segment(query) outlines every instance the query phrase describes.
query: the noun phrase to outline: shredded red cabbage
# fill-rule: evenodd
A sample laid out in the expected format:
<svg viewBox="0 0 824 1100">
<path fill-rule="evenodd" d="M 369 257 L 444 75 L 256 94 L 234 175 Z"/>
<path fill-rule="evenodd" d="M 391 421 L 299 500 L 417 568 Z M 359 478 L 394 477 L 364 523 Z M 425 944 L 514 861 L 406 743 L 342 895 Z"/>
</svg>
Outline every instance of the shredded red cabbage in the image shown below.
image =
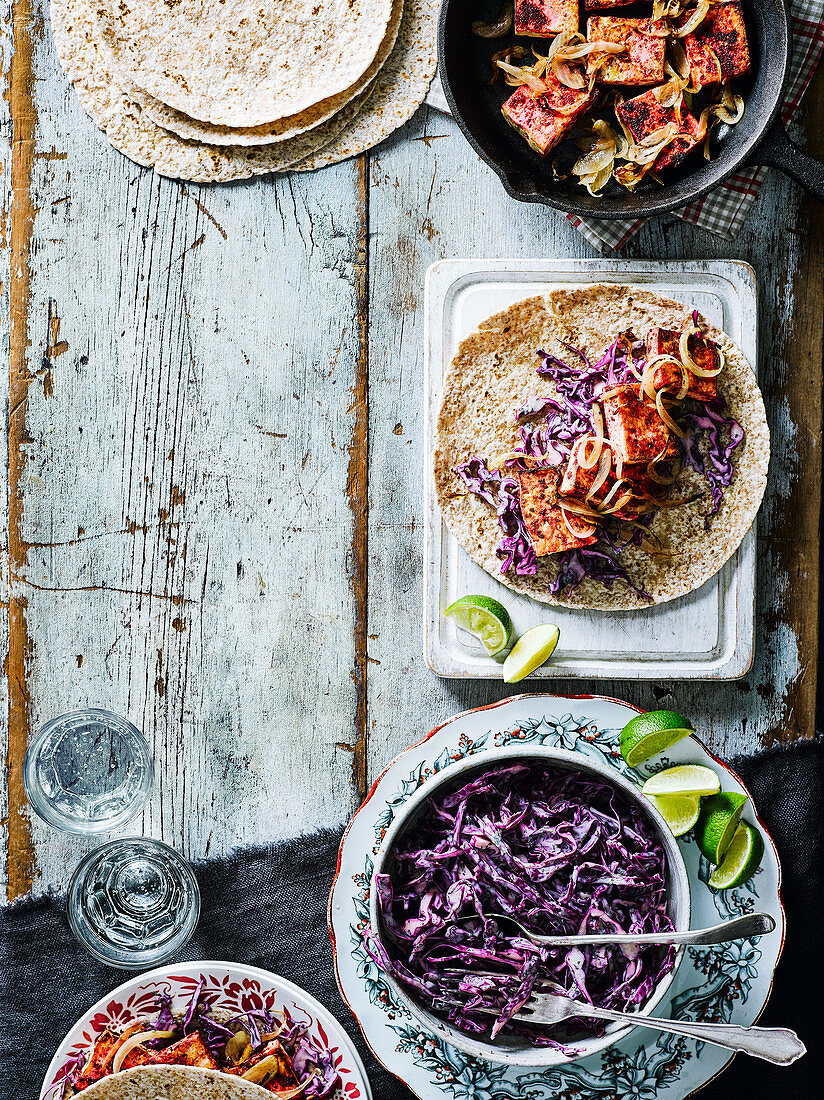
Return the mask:
<svg viewBox="0 0 824 1100">
<path fill-rule="evenodd" d="M 537 570 L 537 559 L 524 522 L 520 507 L 517 482 L 511 477 L 502 476 L 498 471 L 489 471 L 483 458 L 474 456 L 456 467 L 456 473 L 470 490 L 495 508 L 503 536 L 498 545 L 497 553 L 502 562 L 501 573 L 513 569 L 516 575 L 534 575 Z M 497 483 L 497 491 L 493 493 L 490 487 Z"/>
<path fill-rule="evenodd" d="M 731 482 L 734 472 L 731 456 L 736 447 L 743 441 L 745 433 L 739 422 L 733 418 L 724 416 L 727 402 L 720 396 L 702 403 L 700 412 L 685 412 L 678 419 L 691 428 L 690 434 L 680 442 L 685 464 L 694 469 L 705 477 L 710 487 L 713 505 L 711 514 L 715 514 L 719 509 L 724 490 Z"/>
<path fill-rule="evenodd" d="M 488 771 L 452 793 L 432 797 L 426 814 L 397 844 L 393 874 L 375 876 L 384 939 L 367 933 L 366 947 L 375 962 L 408 987 L 430 1008 L 464 1031 L 493 1037 L 502 1031 L 525 1035 L 532 1044 L 560 1047 L 586 1034 L 603 1034 L 603 1023 L 579 1019 L 555 1028 L 525 1027 L 511 1018 L 539 982 L 549 981 L 572 997 L 623 1011 L 643 1005 L 674 963 L 675 950 L 649 947 L 537 947 L 508 922 L 488 915 L 494 912 L 511 915 L 535 933 L 632 932 L 669 930 L 673 926 L 667 911 L 665 851 L 641 812 L 608 782 L 580 772 L 567 772 L 539 764 L 517 764 Z M 494 1010 L 496 1018 L 478 1011 L 478 1006 Z"/>
</svg>

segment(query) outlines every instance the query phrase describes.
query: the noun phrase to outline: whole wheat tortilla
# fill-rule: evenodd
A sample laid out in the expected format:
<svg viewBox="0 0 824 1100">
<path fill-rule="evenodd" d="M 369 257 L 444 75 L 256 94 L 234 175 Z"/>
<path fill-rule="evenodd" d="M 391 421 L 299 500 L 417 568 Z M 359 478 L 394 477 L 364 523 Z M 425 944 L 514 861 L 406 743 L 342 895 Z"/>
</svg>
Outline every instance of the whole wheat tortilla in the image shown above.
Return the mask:
<svg viewBox="0 0 824 1100">
<path fill-rule="evenodd" d="M 108 53 L 102 43 L 90 0 L 52 0 L 51 16 L 54 39 L 60 63 L 69 79 L 73 82 L 82 106 L 118 150 L 141 165 L 151 165 L 161 175 L 197 182 L 224 182 L 283 170 L 321 148 L 352 120 L 367 102 L 375 84 L 369 86 L 326 123 L 296 137 L 267 146 L 251 147 L 222 147 L 184 140 L 156 125 L 116 83 Z"/>
<path fill-rule="evenodd" d="M 547 589 L 559 570 L 553 556 L 540 558 L 535 576 L 502 575 L 495 550 L 502 535 L 493 509 L 465 487 L 454 472 L 455 465 L 472 455 L 491 456 L 512 450 L 521 441 L 514 413 L 528 396 L 551 392 L 550 382 L 536 373 L 538 348 L 567 360 L 570 354 L 564 343 L 580 349 L 594 362 L 620 332 L 630 329 L 641 338 L 653 324 L 680 330 L 692 324 L 691 311 L 680 303 L 642 288 L 618 285 L 597 285 L 557 290 L 519 302 L 485 321 L 478 330 L 463 340 L 446 376 L 435 441 L 434 474 L 438 502 L 449 530 L 479 565 L 507 586 L 540 602 L 604 610 L 623 610 L 648 607 L 649 602 L 618 580 L 611 588 L 587 578 L 568 596 L 553 596 Z M 659 604 L 687 594 L 710 579 L 736 550 L 755 519 L 765 488 L 769 456 L 769 433 L 761 394 L 750 364 L 728 336 L 699 318 L 700 329 L 721 346 L 727 362 L 717 381 L 718 390 L 745 431 L 744 441 L 731 453 L 735 472 L 717 513 L 711 516 L 706 479 L 689 468 L 679 477 L 679 489 L 686 497 L 699 490 L 701 498 L 693 503 L 659 511 L 650 529 L 673 556 L 652 556 L 637 547 L 627 547 L 620 557 L 632 580 Z"/>
<path fill-rule="evenodd" d="M 390 57 L 377 76 L 374 91 L 367 106 L 352 119 L 328 145 L 291 167 L 296 171 L 315 170 L 359 154 L 376 145 L 405 123 L 423 102 L 437 68 L 436 32 L 440 0 L 406 0 L 398 39 Z"/>
<path fill-rule="evenodd" d="M 90 1100 L 262 1100 L 273 1097 L 270 1091 L 258 1085 L 218 1071 L 186 1066 L 139 1066 L 106 1077 L 84 1089 L 79 1095 Z"/>
<path fill-rule="evenodd" d="M 345 92 L 331 98 L 297 115 L 292 115 L 278 121 L 250 127 L 220 126 L 194 119 L 160 101 L 134 86 L 113 60 L 115 78 L 120 85 L 141 107 L 145 115 L 158 125 L 185 139 L 225 146 L 248 146 L 269 144 L 289 139 L 316 127 L 338 114 L 346 104 L 371 84 L 391 54 L 397 38 L 403 12 L 403 0 L 392 0 L 391 16 L 382 42 L 375 57 L 362 76 Z"/>
<path fill-rule="evenodd" d="M 245 127 L 271 122 L 296 114 L 348 90 L 361 78 L 381 47 L 392 12 L 392 0 L 174 0 L 97 0 L 96 14 L 119 66 L 138 88 L 190 117 L 214 124 Z"/>
</svg>

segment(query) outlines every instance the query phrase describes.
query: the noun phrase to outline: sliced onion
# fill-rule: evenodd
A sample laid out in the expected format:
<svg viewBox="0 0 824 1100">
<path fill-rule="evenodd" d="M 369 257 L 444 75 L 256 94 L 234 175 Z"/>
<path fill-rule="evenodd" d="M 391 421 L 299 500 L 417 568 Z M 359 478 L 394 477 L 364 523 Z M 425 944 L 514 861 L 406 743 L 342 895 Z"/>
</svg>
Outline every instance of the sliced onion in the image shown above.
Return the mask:
<svg viewBox="0 0 824 1100">
<path fill-rule="evenodd" d="M 662 107 L 669 108 L 678 109 L 680 115 L 680 107 L 683 101 L 684 89 L 685 84 L 681 76 L 675 75 L 668 81 L 653 90 L 653 95 Z"/>
<path fill-rule="evenodd" d="M 660 367 L 667 366 L 676 367 L 680 372 L 682 381 L 679 394 L 675 395 L 675 399 L 682 399 L 689 387 L 689 371 L 681 361 L 672 355 L 663 354 L 654 357 L 647 361 L 642 381 L 642 385 L 645 395 L 651 400 L 655 400 L 657 391 L 654 385 L 654 377 Z M 666 385 L 658 388 L 664 390 L 669 389 Z"/>
<path fill-rule="evenodd" d="M 505 75 L 506 83 L 512 86 L 526 85 L 532 91 L 537 94 L 545 94 L 547 90 L 546 83 L 532 72 L 530 67 L 516 67 L 502 60 L 498 60 L 494 63 Z"/>
<path fill-rule="evenodd" d="M 664 391 L 657 391 L 655 402 L 657 412 L 665 424 L 680 438 L 686 438 L 688 432 L 681 428 L 669 414 L 664 404 Z"/>
<path fill-rule="evenodd" d="M 711 4 L 710 0 L 700 0 L 695 11 L 681 28 L 674 30 L 675 37 L 682 38 L 693 32 L 705 19 L 709 11 Z"/>
<path fill-rule="evenodd" d="M 719 359 L 719 366 L 715 369 L 708 370 L 700 366 L 692 357 L 689 350 L 689 338 L 693 335 L 702 335 L 699 328 L 693 328 L 682 333 L 679 340 L 679 351 L 683 362 L 692 373 L 698 377 L 710 378 L 717 377 L 724 368 L 725 360 L 720 348 L 716 348 Z"/>
<path fill-rule="evenodd" d="M 174 1035 L 174 1031 L 164 1030 L 154 1030 L 135 1033 L 126 1038 L 126 1032 L 120 1042 L 112 1052 L 113 1056 L 111 1072 L 115 1074 L 119 1072 L 129 1053 L 136 1047 L 150 1040 L 161 1038 L 170 1038 Z"/>
<path fill-rule="evenodd" d="M 559 501 L 563 520 L 567 528 L 572 535 L 577 538 L 585 538 L 595 533 L 595 525 L 591 523 L 581 526 L 573 527 L 568 517 L 568 513 L 579 515 L 585 514 L 569 503 Z M 598 513 L 592 513 L 592 518 L 598 519 Z"/>
<path fill-rule="evenodd" d="M 587 504 L 596 495 L 598 491 L 605 483 L 609 475 L 612 462 L 611 457 L 611 453 L 609 449 L 604 449 L 600 462 L 598 472 L 586 497 Z"/>
<path fill-rule="evenodd" d="M 502 37 L 512 29 L 514 12 L 512 3 L 504 5 L 497 19 L 491 23 L 485 23 L 481 21 L 473 21 L 471 25 L 472 33 L 477 36 L 488 39 L 492 39 Z"/>
</svg>

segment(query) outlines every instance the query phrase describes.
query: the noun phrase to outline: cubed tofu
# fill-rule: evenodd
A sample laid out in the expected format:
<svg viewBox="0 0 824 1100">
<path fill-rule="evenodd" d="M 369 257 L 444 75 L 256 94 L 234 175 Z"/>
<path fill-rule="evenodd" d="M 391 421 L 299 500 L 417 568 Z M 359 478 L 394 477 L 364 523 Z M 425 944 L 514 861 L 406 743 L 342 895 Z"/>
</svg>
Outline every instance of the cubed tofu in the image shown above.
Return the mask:
<svg viewBox="0 0 824 1100">
<path fill-rule="evenodd" d="M 108 1063 L 118 1037 L 112 1030 L 106 1029 L 100 1035 L 95 1042 L 88 1060 L 74 1086 L 75 1090 L 79 1092 L 109 1074 Z"/>
<path fill-rule="evenodd" d="M 616 113 L 630 131 L 637 143 L 675 120 L 679 125 L 680 133 L 658 156 L 651 167 L 653 171 L 660 172 L 676 165 L 702 141 L 699 123 L 683 106 L 669 107 L 661 106 L 652 89 L 631 99 L 626 100 L 616 106 Z"/>
<path fill-rule="evenodd" d="M 597 82 L 613 85 L 628 86 L 662 83 L 664 79 L 665 39 L 648 33 L 651 20 L 602 16 L 593 16 L 587 20 L 587 38 L 589 42 L 604 41 L 626 45 L 626 53 L 609 55 L 605 63 L 597 71 Z M 587 56 L 587 68 L 590 73 L 599 63 L 601 55 L 594 53 Z"/>
<path fill-rule="evenodd" d="M 542 156 L 546 156 L 563 138 L 573 125 L 575 121 L 587 108 L 594 97 L 585 90 L 580 91 L 568 88 L 558 81 L 550 71 L 545 78 L 548 88 L 547 94 L 534 99 L 531 91 L 523 84 L 504 102 L 501 109 L 504 117 L 510 125 L 524 136 L 531 147 Z M 562 106 L 572 108 L 569 113 L 559 113 L 557 108 Z"/>
<path fill-rule="evenodd" d="M 610 504 L 614 504 L 629 492 L 633 497 L 624 504 L 620 511 L 613 513 L 617 518 L 626 520 L 635 519 L 649 509 L 650 503 L 648 497 L 660 495 L 660 488 L 649 476 L 644 465 L 625 466 L 622 472 L 622 484 L 610 498 Z M 569 458 L 558 488 L 559 497 L 570 499 L 582 504 L 587 503 L 587 499 L 598 473 L 598 467 L 582 468 L 573 453 Z M 606 498 L 616 483 L 616 476 L 610 471 L 605 482 L 589 501 L 596 509 Z"/>
<path fill-rule="evenodd" d="M 746 74 L 750 69 L 751 63 L 745 24 L 741 4 L 734 2 L 713 4 L 702 23 L 690 34 L 685 36 L 682 40 L 690 70 L 691 81 L 696 86 L 703 87 Z M 682 25 L 693 12 L 688 10 L 682 17 Z"/>
<path fill-rule="evenodd" d="M 647 359 L 649 360 L 659 355 L 670 355 L 680 359 L 680 332 L 656 326 L 648 331 L 645 338 Z M 712 371 L 718 367 L 719 358 L 716 344 L 699 334 L 691 334 L 688 344 L 690 354 L 701 368 Z M 686 395 L 701 401 L 711 401 L 717 394 L 716 377 L 703 377 L 690 374 L 690 384 Z M 661 365 L 654 374 L 653 385 L 656 390 L 666 386 L 678 393 L 682 384 L 682 374 L 675 365 Z"/>
<path fill-rule="evenodd" d="M 589 545 L 597 541 L 596 536 L 587 534 L 588 526 L 572 514 L 567 514 L 567 521 L 558 502 L 558 488 L 559 472 L 553 468 L 532 470 L 512 470 L 513 475 L 518 482 L 521 512 L 532 544 L 537 556 L 546 556 Z"/>
<path fill-rule="evenodd" d="M 269 1060 L 267 1075 L 262 1083 L 262 1087 L 273 1093 L 286 1092 L 295 1089 L 299 1084 L 291 1059 L 279 1041 L 274 1040 L 240 1064 L 236 1066 L 226 1067 L 225 1072 L 231 1075 L 242 1076 L 252 1068 L 267 1059 Z"/>
<path fill-rule="evenodd" d="M 515 34 L 543 38 L 553 37 L 557 34 L 566 31 L 575 33 L 578 29 L 578 0 L 515 0 L 514 12 Z"/>
<path fill-rule="evenodd" d="M 606 424 L 607 435 L 613 447 L 614 454 L 626 464 L 647 463 L 659 457 L 668 457 L 671 450 L 671 433 L 659 415 L 654 404 L 642 396 L 640 385 L 626 384 L 608 391 L 609 395 L 600 399 Z"/>
<path fill-rule="evenodd" d="M 193 1032 L 162 1050 L 156 1050 L 146 1064 L 164 1064 L 185 1065 L 211 1069 L 220 1069 L 219 1065 L 197 1032 Z"/>
</svg>

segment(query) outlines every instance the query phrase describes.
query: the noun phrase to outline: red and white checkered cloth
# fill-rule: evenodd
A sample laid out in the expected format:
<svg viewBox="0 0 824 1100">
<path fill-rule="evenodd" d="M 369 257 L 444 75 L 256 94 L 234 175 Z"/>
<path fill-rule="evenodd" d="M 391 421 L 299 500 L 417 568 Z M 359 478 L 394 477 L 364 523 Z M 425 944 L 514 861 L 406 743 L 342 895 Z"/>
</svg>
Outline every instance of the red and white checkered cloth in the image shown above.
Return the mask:
<svg viewBox="0 0 824 1100">
<path fill-rule="evenodd" d="M 738 234 L 768 172 L 767 168 L 751 168 L 729 176 L 723 184 L 695 203 L 675 212 L 681 219 L 727 238 L 733 238 Z M 824 51 L 824 0 L 791 0 L 792 54 L 782 115 L 785 125 L 794 117 Z M 593 244 L 600 249 L 619 249 L 643 225 L 646 219 L 630 221 L 610 221 L 580 218 L 567 214 L 567 219 Z"/>
<path fill-rule="evenodd" d="M 768 172 L 767 168 L 751 168 L 731 176 L 715 190 L 695 203 L 676 212 L 679 218 L 727 238 L 733 238 L 738 234 Z M 824 51 L 824 0 L 791 0 L 792 54 L 782 115 L 785 125 L 794 117 Z M 567 219 L 594 245 L 602 250 L 620 248 L 644 223 L 646 219 L 630 221 L 608 221 L 567 215 Z M 425 101 L 431 106 L 448 114 L 449 109 L 437 75 Z"/>
</svg>

